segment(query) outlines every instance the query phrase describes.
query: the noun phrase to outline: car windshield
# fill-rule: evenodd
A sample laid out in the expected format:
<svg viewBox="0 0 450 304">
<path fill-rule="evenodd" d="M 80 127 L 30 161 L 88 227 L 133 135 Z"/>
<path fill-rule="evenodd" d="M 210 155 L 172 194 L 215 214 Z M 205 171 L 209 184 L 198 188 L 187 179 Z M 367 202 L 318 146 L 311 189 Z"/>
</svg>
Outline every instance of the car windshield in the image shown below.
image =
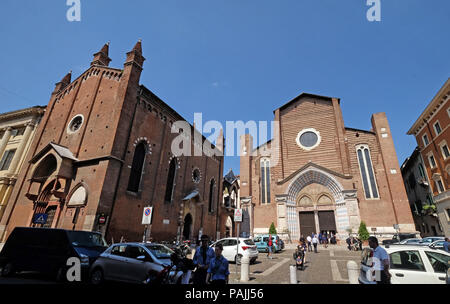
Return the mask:
<svg viewBox="0 0 450 304">
<path fill-rule="evenodd" d="M 69 239 L 73 246 L 80 247 L 107 247 L 107 246 L 106 242 L 101 234 L 97 233 L 81 231 L 68 231 L 68 233 Z"/>
<path fill-rule="evenodd" d="M 157 244 L 152 244 L 150 245 L 146 245 L 146 248 L 158 259 L 169 259 L 174 252 L 174 251 L 163 245 Z"/>
<path fill-rule="evenodd" d="M 255 243 L 250 239 L 246 239 L 248 240 L 244 240 L 244 243 L 247 245 L 255 245 Z"/>
<path fill-rule="evenodd" d="M 259 237 L 255 237 L 254 240 L 254 242 L 260 242 L 261 240 L 261 238 Z"/>
</svg>

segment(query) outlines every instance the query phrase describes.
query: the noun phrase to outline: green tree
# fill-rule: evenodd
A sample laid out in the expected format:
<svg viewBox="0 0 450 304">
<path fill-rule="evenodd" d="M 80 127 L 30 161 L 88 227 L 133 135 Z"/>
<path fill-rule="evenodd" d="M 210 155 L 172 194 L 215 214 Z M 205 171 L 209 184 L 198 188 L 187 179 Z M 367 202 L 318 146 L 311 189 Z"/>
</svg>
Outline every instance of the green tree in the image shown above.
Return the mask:
<svg viewBox="0 0 450 304">
<path fill-rule="evenodd" d="M 359 239 L 363 241 L 364 241 L 368 240 L 369 236 L 370 236 L 366 226 L 365 222 L 361 221 L 360 226 L 358 231 Z"/>
<path fill-rule="evenodd" d="M 277 234 L 276 228 L 275 227 L 274 222 L 272 222 L 270 227 L 269 230 L 269 234 Z"/>
</svg>

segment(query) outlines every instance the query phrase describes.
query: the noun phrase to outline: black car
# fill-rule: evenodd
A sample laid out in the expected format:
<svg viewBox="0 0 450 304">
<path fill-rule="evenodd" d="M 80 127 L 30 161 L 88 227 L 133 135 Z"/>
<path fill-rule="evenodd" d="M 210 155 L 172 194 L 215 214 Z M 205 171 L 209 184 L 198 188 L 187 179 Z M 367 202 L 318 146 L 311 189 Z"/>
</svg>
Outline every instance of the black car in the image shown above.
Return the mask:
<svg viewBox="0 0 450 304">
<path fill-rule="evenodd" d="M 78 258 L 80 261 L 82 279 L 86 277 L 89 271 L 89 267 L 101 253 L 107 249 L 107 245 L 100 233 L 95 232 L 77 231 L 47 228 L 31 228 L 17 227 L 12 232 L 5 244 L 0 254 L 0 266 L 2 276 L 9 276 L 17 272 L 24 271 L 35 271 L 47 274 L 55 275 L 58 281 L 64 281 L 66 278 L 66 272 L 73 264 L 67 265 L 68 259 L 72 257 Z"/>
<path fill-rule="evenodd" d="M 383 245 L 385 245 L 397 243 L 403 240 L 411 238 L 416 238 L 416 234 L 406 233 L 398 233 L 400 234 L 395 234 L 392 239 L 384 240 L 382 242 Z"/>
</svg>

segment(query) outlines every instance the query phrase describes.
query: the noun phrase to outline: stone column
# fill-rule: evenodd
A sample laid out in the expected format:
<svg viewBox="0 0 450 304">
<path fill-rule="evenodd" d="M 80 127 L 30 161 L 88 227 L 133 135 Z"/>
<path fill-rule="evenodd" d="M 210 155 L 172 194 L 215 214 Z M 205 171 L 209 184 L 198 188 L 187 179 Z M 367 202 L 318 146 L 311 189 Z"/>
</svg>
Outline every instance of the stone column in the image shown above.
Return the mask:
<svg viewBox="0 0 450 304">
<path fill-rule="evenodd" d="M 11 136 L 12 129 L 11 127 L 7 127 L 5 133 L 2 138 L 0 142 L 0 157 L 2 156 L 8 143 Z"/>
<path fill-rule="evenodd" d="M 314 215 L 315 219 L 315 225 L 317 235 L 319 232 L 320 234 L 320 229 L 319 216 L 317 208 L 317 205 L 315 205 Z"/>
<path fill-rule="evenodd" d="M 24 151 L 27 145 L 33 130 L 35 126 L 34 124 L 30 122 L 30 123 L 26 124 L 26 129 L 20 144 L 15 153 L 9 168 L 8 173 L 9 174 L 15 174 L 19 163 L 24 153 Z"/>
</svg>

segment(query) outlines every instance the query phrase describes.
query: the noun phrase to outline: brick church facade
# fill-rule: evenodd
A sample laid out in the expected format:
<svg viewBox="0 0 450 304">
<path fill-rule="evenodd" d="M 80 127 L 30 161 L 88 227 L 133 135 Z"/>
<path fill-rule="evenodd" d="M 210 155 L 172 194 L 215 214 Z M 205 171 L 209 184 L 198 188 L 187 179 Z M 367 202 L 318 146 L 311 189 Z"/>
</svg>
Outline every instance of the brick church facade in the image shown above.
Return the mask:
<svg viewBox="0 0 450 304">
<path fill-rule="evenodd" d="M 57 83 L 29 151 L 26 161 L 19 174 L 17 182 L 0 224 L 0 242 L 5 240 L 15 226 L 49 227 L 93 231 L 101 231 L 109 242 L 113 240 L 139 241 L 150 236 L 155 240 L 171 240 L 175 238 L 194 239 L 201 233 L 216 236 L 216 232 L 221 230 L 219 203 L 222 199 L 223 156 L 175 156 L 171 150 L 172 140 L 180 134 L 171 132 L 175 121 L 186 121 L 179 114 L 144 86 L 139 83 L 144 61 L 140 40 L 127 55 L 124 67 L 120 69 L 109 67 L 108 43 L 95 55 L 90 67 L 72 82 L 70 73 Z M 147 206 L 153 206 L 153 218 L 151 227 L 142 225 L 143 208 Z M 217 139 L 217 149 L 223 148 L 223 135 Z M 186 122 L 190 129 L 185 131 L 194 132 L 194 127 Z M 44 222 L 36 221 L 38 215 Z"/>
<path fill-rule="evenodd" d="M 241 201 L 245 202 L 252 208 L 249 212 L 253 215 L 252 234 L 267 233 L 272 221 L 277 228 L 278 233 L 298 240 L 299 236 L 327 231 L 337 235 L 340 240 L 345 239 L 350 232 L 357 233 L 361 221 L 365 222 L 369 232 L 383 238 L 391 237 L 395 233 L 394 224 L 399 224 L 399 232 L 416 232 L 395 150 L 391 132 L 385 113 L 377 113 L 372 116 L 372 130 L 368 131 L 345 127 L 340 106 L 340 99 L 303 93 L 274 111 L 275 121 L 279 123 L 279 128 L 273 130 L 274 135 L 272 140 L 253 150 L 253 137 L 248 134 L 241 137 L 240 184 Z"/>
</svg>

